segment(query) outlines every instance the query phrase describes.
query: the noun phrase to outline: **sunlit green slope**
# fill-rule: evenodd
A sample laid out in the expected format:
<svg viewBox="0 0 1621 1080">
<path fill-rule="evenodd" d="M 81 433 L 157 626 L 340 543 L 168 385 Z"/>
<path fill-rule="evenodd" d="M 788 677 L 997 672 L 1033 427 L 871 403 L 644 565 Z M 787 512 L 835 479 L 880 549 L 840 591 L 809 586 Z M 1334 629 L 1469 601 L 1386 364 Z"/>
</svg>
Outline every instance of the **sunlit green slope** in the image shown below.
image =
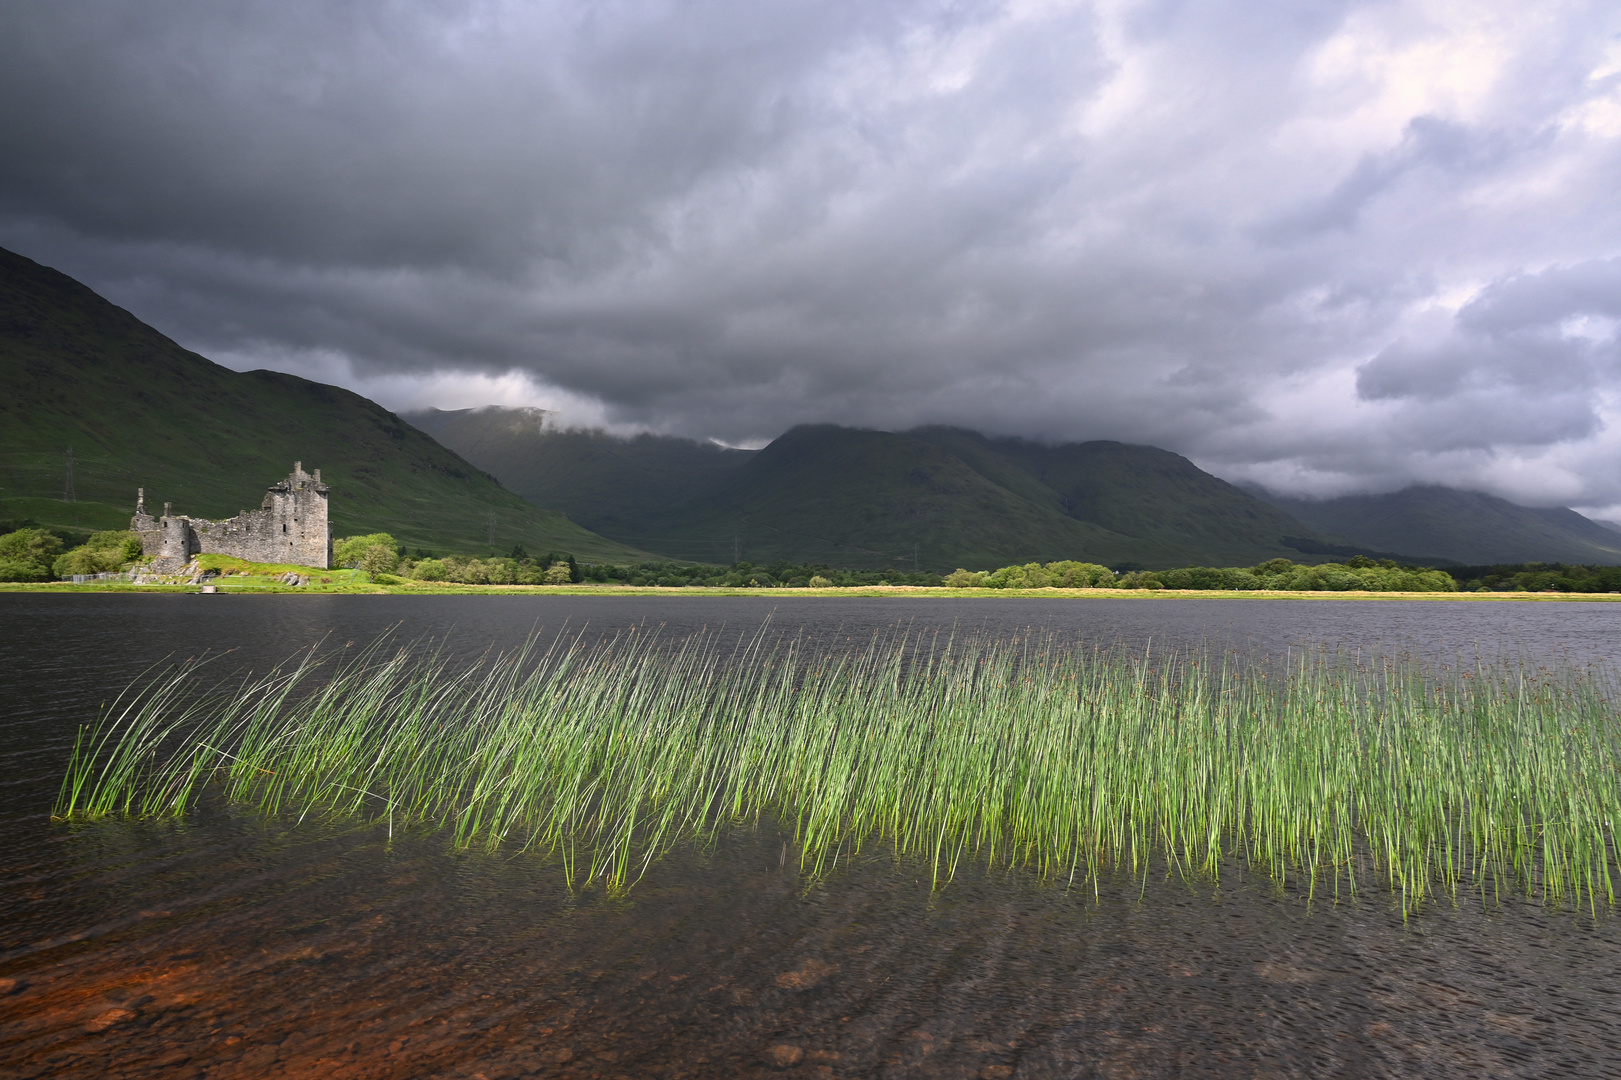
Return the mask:
<svg viewBox="0 0 1621 1080">
<path fill-rule="evenodd" d="M 373 402 L 346 390 L 271 371 L 235 372 L 188 351 L 69 277 L 0 249 L 0 519 L 33 518 L 49 525 L 96 528 L 127 524 L 138 487 L 145 487 L 150 507 L 171 501 L 178 512 L 217 519 L 258 505 L 268 485 L 286 476 L 295 460 L 321 472 L 332 490 L 332 514 L 337 534 L 389 531 L 408 545 L 477 553 L 493 547 L 504 552 L 521 543 L 531 551 L 569 550 L 582 559 L 623 561 L 642 553 L 588 532 L 558 512 L 537 507 Z M 72 445 L 75 503 L 64 502 L 65 450 Z"/>
</svg>

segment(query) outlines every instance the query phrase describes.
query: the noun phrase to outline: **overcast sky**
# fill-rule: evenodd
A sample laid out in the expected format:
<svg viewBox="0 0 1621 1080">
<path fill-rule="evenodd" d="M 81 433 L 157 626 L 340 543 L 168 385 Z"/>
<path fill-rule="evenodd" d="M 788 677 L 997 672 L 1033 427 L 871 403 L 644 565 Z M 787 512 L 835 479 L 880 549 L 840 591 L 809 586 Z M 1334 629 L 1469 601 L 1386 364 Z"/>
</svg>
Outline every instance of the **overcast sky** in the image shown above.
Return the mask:
<svg viewBox="0 0 1621 1080">
<path fill-rule="evenodd" d="M 1174 448 L 1219 475 L 1301 494 L 1381 490 L 1432 480 L 1615 517 L 1621 506 L 1621 5 L 1550 0 L 1352 3 L 1281 0 L 1122 3 L 745 0 L 531 2 L 283 0 L 10 0 L 0 13 L 0 244 L 75 276 L 187 346 L 237 369 L 268 367 L 350 387 L 396 409 L 501 403 L 556 407 L 566 420 L 758 444 L 803 421 L 900 428 L 933 421 L 1051 439 L 1113 438 Z"/>
</svg>

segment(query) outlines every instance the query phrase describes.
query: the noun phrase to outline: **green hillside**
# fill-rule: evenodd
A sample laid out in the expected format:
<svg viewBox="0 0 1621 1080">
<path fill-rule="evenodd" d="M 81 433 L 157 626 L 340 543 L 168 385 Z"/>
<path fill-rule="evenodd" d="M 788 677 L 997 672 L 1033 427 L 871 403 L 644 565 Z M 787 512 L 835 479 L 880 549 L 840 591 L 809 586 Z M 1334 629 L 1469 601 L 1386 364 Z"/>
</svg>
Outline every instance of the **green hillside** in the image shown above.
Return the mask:
<svg viewBox="0 0 1621 1080">
<path fill-rule="evenodd" d="M 408 545 L 468 552 L 487 551 L 493 517 L 495 549 L 567 550 L 584 559 L 624 561 L 645 554 L 592 534 L 555 511 L 539 509 L 380 406 L 349 391 L 273 371 L 233 372 L 183 348 L 69 277 L 0 249 L 0 499 L 0 519 L 32 518 L 47 525 L 81 528 L 126 527 L 138 487 L 145 487 L 150 507 L 171 501 L 178 512 L 219 519 L 259 505 L 267 486 L 286 476 L 295 460 L 321 472 L 332 489 L 331 513 L 338 536 L 386 530 Z M 64 502 L 65 450 L 71 444 L 76 502 Z"/>
<path fill-rule="evenodd" d="M 851 566 L 900 566 L 951 570 L 954 566 L 991 567 L 1011 562 L 1073 558 L 1104 562 L 1164 560 L 1168 553 L 1089 522 L 1075 520 L 989 480 L 961 460 L 929 442 L 903 434 L 806 425 L 791 430 L 752 457 L 713 491 L 648 516 L 645 535 L 661 537 L 672 549 L 700 550 L 704 543 L 722 546 L 735 537 L 742 557 L 757 563 L 783 560 Z"/>
<path fill-rule="evenodd" d="M 937 426 L 900 434 L 820 425 L 795 428 L 759 452 L 732 451 L 675 438 L 618 439 L 599 433 L 555 430 L 533 411 L 490 409 L 412 416 L 451 447 L 536 503 L 555 506 L 598 532 L 677 558 L 716 562 L 789 560 L 844 566 L 949 569 L 1068 559 L 1159 567 L 1195 564 L 1241 565 L 1307 553 L 1350 553 L 1280 511 L 1164 450 L 1104 442 L 1050 446 Z"/>
<path fill-rule="evenodd" d="M 540 506 L 557 508 L 588 529 L 632 538 L 650 515 L 688 499 L 709 493 L 717 483 L 751 458 L 753 453 L 689 439 L 645 435 L 622 439 L 599 431 L 559 429 L 549 423 L 545 410 L 489 407 L 454 411 L 429 410 L 400 414 L 406 420 L 498 478 L 503 485 Z"/>
<path fill-rule="evenodd" d="M 1106 441 L 1049 445 L 1016 439 L 994 439 L 963 429 L 932 427 L 909 433 L 945 449 L 992 480 L 1039 504 L 1135 540 L 1148 552 L 1156 548 L 1166 553 L 1139 559 L 1149 565 L 1247 565 L 1273 557 L 1296 557 L 1302 554 L 1355 554 L 1311 528 L 1248 493 L 1197 468 L 1188 459 L 1163 449 Z"/>
<path fill-rule="evenodd" d="M 1422 484 L 1389 494 L 1348 496 L 1323 500 L 1291 498 L 1262 493 L 1268 501 L 1318 530 L 1342 536 L 1353 543 L 1405 551 L 1425 551 L 1472 566 L 1536 561 L 1599 565 L 1621 564 L 1621 535 L 1568 509 L 1524 507 L 1491 495 Z"/>
</svg>

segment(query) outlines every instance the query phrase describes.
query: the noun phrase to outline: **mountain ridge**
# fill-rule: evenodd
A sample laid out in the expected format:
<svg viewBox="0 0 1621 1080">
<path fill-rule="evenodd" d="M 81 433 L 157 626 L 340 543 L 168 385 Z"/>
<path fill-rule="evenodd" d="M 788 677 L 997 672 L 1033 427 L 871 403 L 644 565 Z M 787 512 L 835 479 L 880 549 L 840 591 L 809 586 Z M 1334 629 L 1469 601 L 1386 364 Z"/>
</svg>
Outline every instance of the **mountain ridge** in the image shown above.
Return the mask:
<svg viewBox="0 0 1621 1080">
<path fill-rule="evenodd" d="M 1397 492 L 1312 499 L 1283 496 L 1252 488 L 1255 494 L 1320 531 L 1335 533 L 1356 544 L 1433 551 L 1467 566 L 1548 562 L 1599 565 L 1621 565 L 1621 535 L 1613 528 L 1565 508 L 1526 507 L 1486 493 L 1433 485 L 1412 485 Z"/>
<path fill-rule="evenodd" d="M 937 425 L 894 433 L 826 424 L 796 426 L 759 451 L 735 451 L 667 436 L 627 438 L 548 427 L 542 418 L 488 406 L 456 413 L 412 414 L 447 444 L 524 496 L 555 506 L 595 531 L 678 558 L 725 562 L 733 558 L 945 569 L 1073 558 L 1118 565 L 1253 564 L 1275 556 L 1297 559 L 1343 546 L 1168 450 L 1102 441 L 1054 446 Z"/>
<path fill-rule="evenodd" d="M 345 389 L 271 371 L 234 372 L 176 343 L 67 275 L 0 248 L 0 383 L 8 392 L 0 398 L 0 517 L 75 528 L 127 528 L 138 486 L 146 489 L 149 506 L 171 501 L 179 513 L 222 519 L 259 504 L 268 486 L 286 476 L 295 459 L 319 469 L 333 491 L 331 516 L 338 535 L 388 531 L 405 544 L 477 552 L 493 546 L 569 550 L 579 557 L 625 560 L 646 553 L 593 535 L 559 513 L 536 507 L 381 406 Z M 66 449 L 72 445 L 74 501 L 66 501 Z"/>
</svg>

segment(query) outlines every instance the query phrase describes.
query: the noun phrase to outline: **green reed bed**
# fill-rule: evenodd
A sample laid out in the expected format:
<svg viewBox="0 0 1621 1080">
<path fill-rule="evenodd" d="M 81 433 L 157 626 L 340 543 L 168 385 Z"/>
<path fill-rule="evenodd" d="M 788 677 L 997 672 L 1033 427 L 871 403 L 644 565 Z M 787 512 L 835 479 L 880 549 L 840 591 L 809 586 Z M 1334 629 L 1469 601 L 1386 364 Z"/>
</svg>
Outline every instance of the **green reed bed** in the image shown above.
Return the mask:
<svg viewBox="0 0 1621 1080">
<path fill-rule="evenodd" d="M 442 654 L 381 641 L 364 650 L 306 651 L 283 668 L 208 689 L 196 664 L 167 671 L 134 687 L 78 738 L 55 813 L 65 819 L 184 814 L 212 786 L 237 803 L 276 813 L 355 815 L 402 827 L 441 827 L 462 847 L 537 849 L 559 855 L 571 880 L 625 886 L 674 843 L 709 840 L 730 824 L 772 815 L 795 828 L 806 867 L 815 872 L 877 840 L 932 863 L 937 880 L 949 879 L 966 859 L 1022 867 L 1071 882 L 1161 857 L 1184 873 L 1212 876 L 1233 855 L 1279 880 L 1355 890 L 1371 872 L 1411 906 L 1435 894 L 1516 889 L 1555 904 L 1612 905 L 1621 804 L 1621 727 L 1611 675 L 1503 664 L 1429 671 L 1410 661 L 1298 655 L 1283 671 L 1245 660 L 1073 648 L 1051 638 L 951 641 L 876 640 L 854 651 L 811 653 L 797 641 L 756 639 L 727 650 L 711 635 L 665 644 L 646 634 L 589 644 L 575 638 L 459 664 Z"/>
</svg>

